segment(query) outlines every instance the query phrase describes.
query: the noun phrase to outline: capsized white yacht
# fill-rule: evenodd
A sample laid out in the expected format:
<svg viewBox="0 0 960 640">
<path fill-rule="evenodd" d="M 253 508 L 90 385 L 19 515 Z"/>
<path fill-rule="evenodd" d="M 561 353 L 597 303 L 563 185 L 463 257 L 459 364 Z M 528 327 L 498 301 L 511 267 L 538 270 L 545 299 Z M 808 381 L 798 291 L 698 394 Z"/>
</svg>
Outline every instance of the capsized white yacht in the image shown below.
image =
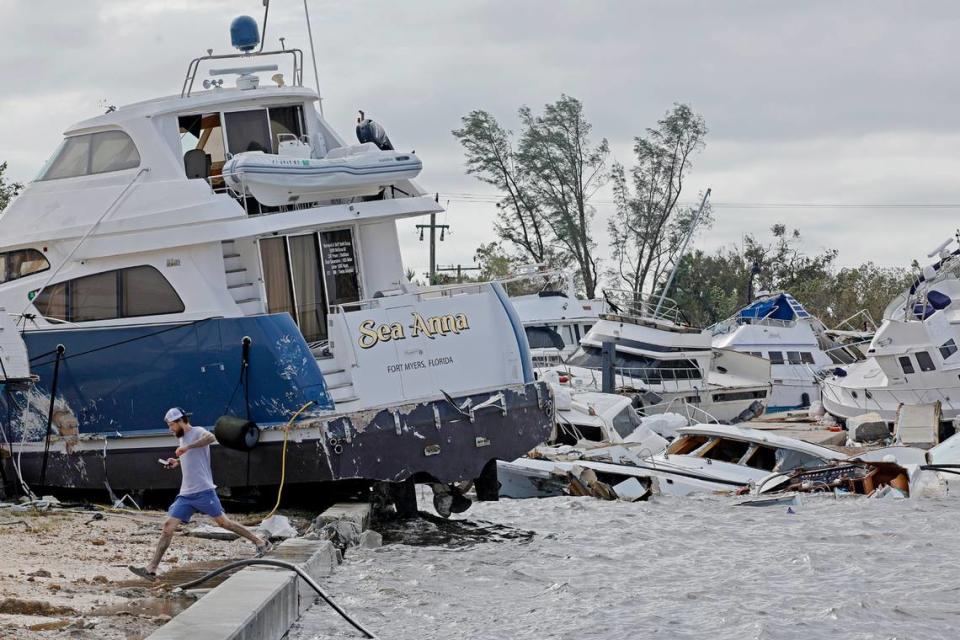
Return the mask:
<svg viewBox="0 0 960 640">
<path fill-rule="evenodd" d="M 883 322 L 870 343 L 865 360 L 833 368 L 822 382 L 822 401 L 827 411 L 839 418 L 844 419 L 872 412 L 879 414 L 886 422 L 893 423 L 899 406 L 940 403 L 942 419 L 946 422 L 960 417 L 960 282 L 960 249 L 952 250 L 955 240 L 951 238 L 928 255 L 938 258 L 937 262 L 924 268 L 923 272 L 907 290 L 891 302 L 884 312 Z"/>
<path fill-rule="evenodd" d="M 523 326 L 499 283 L 419 288 L 405 279 L 395 221 L 440 211 L 439 205 L 412 180 L 421 160 L 393 150 L 382 129 L 365 119 L 357 129 L 359 146 L 348 144 L 323 117 L 317 92 L 303 85 L 303 54 L 299 49 L 263 50 L 255 20 L 243 15 L 230 26 L 237 54 L 207 55 L 191 61 L 179 93 L 120 107 L 70 126 L 41 173 L 0 216 L 0 305 L 15 318 L 39 382 L 34 390 L 5 402 L 4 440 L 10 443 L 26 482 L 38 486 L 127 491 L 174 488 L 179 479 L 155 462 L 173 446 L 162 417 L 169 406 L 192 410 L 192 423 L 212 429 L 226 416 L 234 435 L 212 451 L 219 486 L 235 488 L 345 480 L 386 483 L 409 508 L 415 481 L 444 486 L 475 479 L 479 497 L 496 497 L 495 459 L 512 459 L 546 439 L 553 427 L 553 399 L 547 384 L 535 382 Z M 0 460 L 9 479 L 11 455 Z"/>
<path fill-rule="evenodd" d="M 740 310 L 733 317 L 709 327 L 713 335 L 712 345 L 717 348 L 733 350 L 764 358 L 770 361 L 772 389 L 766 411 L 769 413 L 809 407 L 812 401 L 819 398 L 817 371 L 836 363 L 824 349 L 827 340 L 823 323 L 811 314 L 789 293 L 779 292 L 761 296 Z"/>
<path fill-rule="evenodd" d="M 633 293 L 607 290 L 606 295 L 611 312 L 602 314 L 581 342 L 580 346 L 565 364 L 555 368 L 561 375 L 561 380 L 573 388 L 603 390 L 603 345 L 609 342 L 614 350 L 612 361 L 613 389 L 634 398 L 635 404 L 645 412 L 683 412 L 692 406 L 698 410 L 696 420 L 728 422 L 747 419 L 761 413 L 768 401 L 770 390 L 770 363 L 763 358 L 729 349 L 714 348 L 710 331 L 689 326 L 674 301 L 664 297 L 651 301 L 635 297 Z"/>
</svg>

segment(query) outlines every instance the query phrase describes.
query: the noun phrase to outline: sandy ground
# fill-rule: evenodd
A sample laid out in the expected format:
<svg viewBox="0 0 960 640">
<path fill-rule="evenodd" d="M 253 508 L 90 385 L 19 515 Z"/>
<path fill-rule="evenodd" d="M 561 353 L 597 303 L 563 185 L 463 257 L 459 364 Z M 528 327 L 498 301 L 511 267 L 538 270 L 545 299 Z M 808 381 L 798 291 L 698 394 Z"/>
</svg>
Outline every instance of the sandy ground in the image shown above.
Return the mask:
<svg viewBox="0 0 960 640">
<path fill-rule="evenodd" d="M 161 583 L 149 583 L 131 574 L 126 566 L 147 564 L 153 552 L 164 513 L 155 510 L 135 513 L 46 511 L 13 513 L 7 508 L 0 510 L 0 638 L 49 638 L 54 637 L 112 639 L 143 638 L 191 603 L 187 598 L 170 594 L 170 586 L 197 576 L 228 559 L 252 556 L 254 547 L 244 540 L 224 541 L 189 537 L 180 533 L 174 539 L 161 567 L 161 573 L 169 572 Z M 195 518 L 194 523 L 211 524 L 206 518 Z"/>
</svg>

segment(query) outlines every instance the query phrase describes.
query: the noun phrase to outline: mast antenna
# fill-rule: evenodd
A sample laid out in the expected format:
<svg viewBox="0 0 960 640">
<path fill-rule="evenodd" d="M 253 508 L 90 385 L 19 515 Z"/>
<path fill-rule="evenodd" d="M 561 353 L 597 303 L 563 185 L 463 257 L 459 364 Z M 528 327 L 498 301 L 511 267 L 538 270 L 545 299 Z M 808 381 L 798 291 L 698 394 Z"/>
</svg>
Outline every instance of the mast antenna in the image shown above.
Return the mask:
<svg viewBox="0 0 960 640">
<path fill-rule="evenodd" d="M 320 95 L 320 91 L 314 42 L 311 25 L 308 6 L 308 0 L 304 0 L 304 8 L 312 59 L 315 79 L 315 84 L 318 95 L 318 103 L 321 116 L 323 116 L 323 99 Z"/>
</svg>

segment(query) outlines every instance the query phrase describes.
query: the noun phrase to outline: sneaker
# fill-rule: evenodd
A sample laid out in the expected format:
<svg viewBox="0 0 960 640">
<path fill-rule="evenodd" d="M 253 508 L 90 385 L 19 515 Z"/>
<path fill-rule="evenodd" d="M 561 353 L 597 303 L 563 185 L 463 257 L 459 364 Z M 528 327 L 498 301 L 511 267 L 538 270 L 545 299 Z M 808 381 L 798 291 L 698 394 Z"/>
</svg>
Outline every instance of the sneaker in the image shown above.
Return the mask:
<svg viewBox="0 0 960 640">
<path fill-rule="evenodd" d="M 146 580 L 153 582 L 158 579 L 157 573 L 149 571 L 144 567 L 137 567 L 132 565 L 127 567 L 131 572 L 140 577 Z"/>
<path fill-rule="evenodd" d="M 255 557 L 260 558 L 272 550 L 274 547 L 273 543 L 267 539 L 264 544 L 256 547 Z"/>
</svg>

